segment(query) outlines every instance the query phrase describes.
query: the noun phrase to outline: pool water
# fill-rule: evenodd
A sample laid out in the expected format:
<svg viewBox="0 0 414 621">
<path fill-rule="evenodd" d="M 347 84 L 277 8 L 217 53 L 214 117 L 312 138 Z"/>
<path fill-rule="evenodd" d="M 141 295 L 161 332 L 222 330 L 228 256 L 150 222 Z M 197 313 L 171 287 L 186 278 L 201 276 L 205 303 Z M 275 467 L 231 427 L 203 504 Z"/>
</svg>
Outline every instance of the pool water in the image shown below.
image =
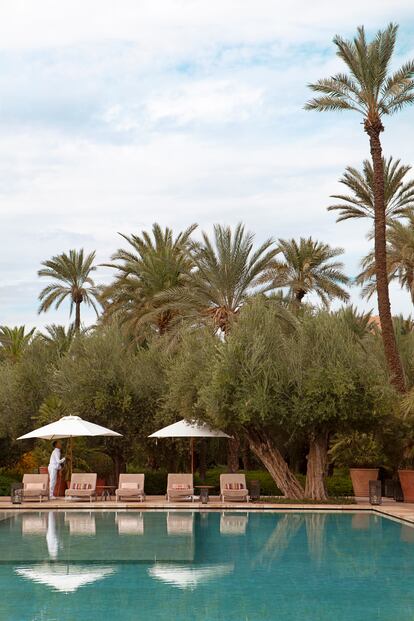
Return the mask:
<svg viewBox="0 0 414 621">
<path fill-rule="evenodd" d="M 414 617 L 414 528 L 368 513 L 285 512 L 281 513 L 211 512 L 78 512 L 30 512 L 6 515 L 0 518 L 0 621 L 221 621 L 412 621 Z"/>
</svg>

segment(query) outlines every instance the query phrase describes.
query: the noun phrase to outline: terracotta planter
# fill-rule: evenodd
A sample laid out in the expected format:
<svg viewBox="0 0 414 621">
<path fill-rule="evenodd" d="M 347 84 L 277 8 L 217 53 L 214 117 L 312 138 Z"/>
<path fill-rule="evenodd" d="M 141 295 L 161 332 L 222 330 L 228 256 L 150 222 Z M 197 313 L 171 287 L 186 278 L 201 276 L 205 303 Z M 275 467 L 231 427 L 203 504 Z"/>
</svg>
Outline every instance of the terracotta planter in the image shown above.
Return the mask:
<svg viewBox="0 0 414 621">
<path fill-rule="evenodd" d="M 404 497 L 404 502 L 414 502 L 414 470 L 399 470 L 398 472 L 401 485 Z"/>
<path fill-rule="evenodd" d="M 350 474 L 353 486 L 354 492 L 355 497 L 369 497 L 369 480 L 377 480 L 378 476 L 379 470 L 378 468 L 350 468 Z"/>
</svg>

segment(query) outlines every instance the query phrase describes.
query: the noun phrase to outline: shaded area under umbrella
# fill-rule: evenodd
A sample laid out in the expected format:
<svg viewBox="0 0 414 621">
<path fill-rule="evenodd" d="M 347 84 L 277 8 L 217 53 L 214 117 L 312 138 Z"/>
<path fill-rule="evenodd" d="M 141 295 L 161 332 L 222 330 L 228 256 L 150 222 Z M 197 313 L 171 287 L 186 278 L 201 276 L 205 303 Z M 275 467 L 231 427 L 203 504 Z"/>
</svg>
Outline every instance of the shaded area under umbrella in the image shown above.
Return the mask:
<svg viewBox="0 0 414 621">
<path fill-rule="evenodd" d="M 184 419 L 168 426 L 167 426 L 155 432 L 147 437 L 154 438 L 189 438 L 191 441 L 191 473 L 194 474 L 194 440 L 197 438 L 231 438 L 231 436 L 220 430 L 213 429 L 207 424 L 195 422 L 190 422 Z"/>
<path fill-rule="evenodd" d="M 109 437 L 122 437 L 122 434 L 91 422 L 85 420 L 78 416 L 65 416 L 54 422 L 34 430 L 17 438 L 18 440 L 33 439 L 43 439 L 51 441 L 55 440 L 69 438 L 70 475 L 72 472 L 72 463 L 73 441 L 73 437 L 96 437 L 100 436 Z"/>
</svg>

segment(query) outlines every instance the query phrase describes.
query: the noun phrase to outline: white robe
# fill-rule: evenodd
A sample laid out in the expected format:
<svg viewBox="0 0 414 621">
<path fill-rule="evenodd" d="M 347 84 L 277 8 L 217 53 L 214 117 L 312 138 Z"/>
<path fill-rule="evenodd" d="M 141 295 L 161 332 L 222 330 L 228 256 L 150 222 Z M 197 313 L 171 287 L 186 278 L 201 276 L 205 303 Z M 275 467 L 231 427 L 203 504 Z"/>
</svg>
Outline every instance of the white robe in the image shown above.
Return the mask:
<svg viewBox="0 0 414 621">
<path fill-rule="evenodd" d="M 57 473 L 65 459 L 60 457 L 61 453 L 60 448 L 55 448 L 52 452 L 48 468 L 49 476 L 49 493 L 50 497 L 54 496 L 54 490 L 56 483 L 57 477 Z"/>
</svg>

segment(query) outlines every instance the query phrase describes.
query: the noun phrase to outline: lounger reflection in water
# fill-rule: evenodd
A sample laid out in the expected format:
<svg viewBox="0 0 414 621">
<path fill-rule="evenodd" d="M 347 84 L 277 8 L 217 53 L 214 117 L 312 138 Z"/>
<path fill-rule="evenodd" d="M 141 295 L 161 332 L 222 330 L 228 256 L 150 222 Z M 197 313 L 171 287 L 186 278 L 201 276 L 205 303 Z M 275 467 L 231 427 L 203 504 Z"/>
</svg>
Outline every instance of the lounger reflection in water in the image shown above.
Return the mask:
<svg viewBox="0 0 414 621">
<path fill-rule="evenodd" d="M 115 518 L 118 528 L 118 533 L 121 535 L 130 535 L 134 534 L 139 535 L 144 535 L 144 518 L 142 513 L 133 513 L 121 512 L 116 514 Z"/>
<path fill-rule="evenodd" d="M 186 513 L 184 512 L 167 512 L 167 531 L 168 535 L 193 535 L 194 519 L 194 514 L 191 512 Z"/>
<path fill-rule="evenodd" d="M 71 535 L 95 535 L 96 531 L 95 515 L 91 514 L 77 513 L 71 513 L 69 512 L 65 514 L 65 521 L 69 526 L 69 530 Z"/>
<path fill-rule="evenodd" d="M 157 563 L 152 567 L 148 569 L 148 574 L 153 578 L 181 589 L 188 589 L 193 590 L 200 584 L 217 579 L 234 571 L 234 563 L 198 566 Z"/>
<path fill-rule="evenodd" d="M 236 535 L 245 534 L 247 526 L 248 520 L 248 514 L 229 514 L 222 512 L 220 520 L 220 533 L 227 535 Z"/>
<path fill-rule="evenodd" d="M 69 593 L 74 592 L 83 586 L 99 581 L 116 572 L 116 568 L 104 566 L 97 566 L 57 563 L 46 563 L 27 567 L 19 567 L 14 570 L 16 574 L 28 580 L 45 585 L 56 591 Z"/>
<path fill-rule="evenodd" d="M 35 513 L 22 514 L 22 535 L 41 535 L 45 536 L 47 532 L 48 525 L 47 518 L 47 513 L 41 513 L 37 514 Z"/>
</svg>

